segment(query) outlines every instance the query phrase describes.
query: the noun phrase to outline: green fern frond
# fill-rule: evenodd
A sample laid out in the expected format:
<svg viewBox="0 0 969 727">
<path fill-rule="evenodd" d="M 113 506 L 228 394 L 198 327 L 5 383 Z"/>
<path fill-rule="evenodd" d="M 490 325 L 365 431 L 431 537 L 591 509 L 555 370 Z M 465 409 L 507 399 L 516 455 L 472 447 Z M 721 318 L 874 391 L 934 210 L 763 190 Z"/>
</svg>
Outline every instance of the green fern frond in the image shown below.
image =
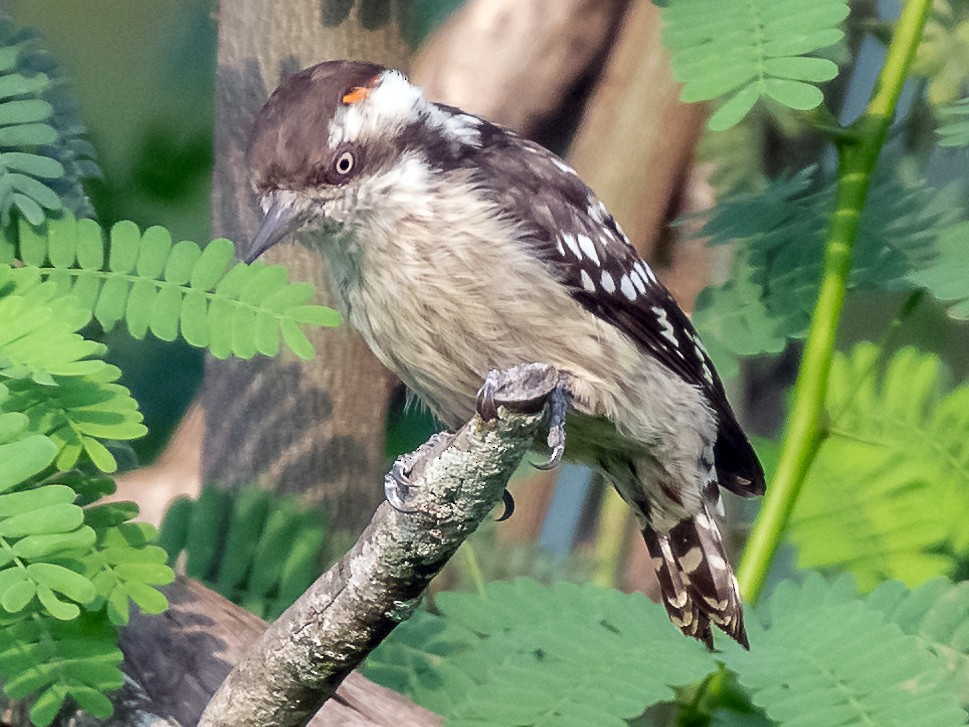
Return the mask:
<svg viewBox="0 0 969 727">
<path fill-rule="evenodd" d="M 725 644 L 721 657 L 771 719 L 781 725 L 852 725 L 915 724 L 926 727 L 948 727 L 965 723 L 966 714 L 947 680 L 947 669 L 942 658 L 933 653 L 920 638 L 906 634 L 895 624 L 888 621 L 880 610 L 857 598 L 850 577 L 829 584 L 816 574 L 810 574 L 799 587 L 787 581 L 780 584 L 765 607 L 756 609 L 756 618 L 747 619 L 752 650 L 746 652 L 732 643 Z"/>
<path fill-rule="evenodd" d="M 0 19 L 0 223 L 7 224 L 14 209 L 33 224 L 40 224 L 49 212 L 61 210 L 66 205 L 77 213 L 90 214 L 91 208 L 81 186 L 82 179 L 99 175 L 90 144 L 83 139 L 84 128 L 56 63 L 40 46 L 39 34 L 35 31 L 15 31 L 9 20 Z"/>
<path fill-rule="evenodd" d="M 131 335 L 141 339 L 149 332 L 161 340 L 172 341 L 179 337 L 194 346 L 207 348 L 216 358 L 278 355 L 281 342 L 300 358 L 310 358 L 316 353 L 302 329 L 306 326 L 337 326 L 340 315 L 328 308 L 310 303 L 314 288 L 308 283 L 289 283 L 286 269 L 278 265 L 235 263 L 234 245 L 226 239 L 214 239 L 203 249 L 191 241 L 173 243 L 168 231 L 156 226 L 142 232 L 132 222 L 119 222 L 111 228 L 107 247 L 99 224 L 65 213 L 61 218 L 48 220 L 43 228 L 20 222 L 16 256 L 26 265 L 38 269 L 63 295 L 72 294 L 84 310 L 107 330 L 124 320 Z"/>
<path fill-rule="evenodd" d="M 670 625 L 664 610 L 640 594 L 628 595 L 594 586 L 559 583 L 550 588 L 523 577 L 511 583 L 488 583 L 482 594 L 445 593 L 436 598 L 441 617 L 425 614 L 400 626 L 373 654 L 366 666 L 367 676 L 392 688 L 401 689 L 414 700 L 445 715 L 449 725 L 489 725 L 592 724 L 623 726 L 626 720 L 640 715 L 647 706 L 675 698 L 672 687 L 697 681 L 717 667 L 713 656 L 698 643 L 685 639 Z"/>
<path fill-rule="evenodd" d="M 93 716 L 103 720 L 112 714 L 112 705 L 104 693 L 120 688 L 125 680 L 120 666 L 124 656 L 117 646 L 117 631 L 102 614 L 86 613 L 76 620 L 62 621 L 36 613 L 14 618 L 0 618 L 0 676 L 4 684 L 3 691 L 9 699 L 33 701 L 29 714 L 31 721 L 40 727 L 51 724 L 66 700 L 70 698 Z"/>
<path fill-rule="evenodd" d="M 939 145 L 945 147 L 969 146 L 969 98 L 965 98 L 947 107 L 940 109 L 938 113 L 943 122 L 937 130 L 939 137 Z"/>
<path fill-rule="evenodd" d="M 664 45 L 672 51 L 674 76 L 684 84 L 683 101 L 695 102 L 724 97 L 725 101 L 709 120 L 708 125 L 713 130 L 726 129 L 742 120 L 760 99 L 767 98 L 792 109 L 809 110 L 821 104 L 824 97 L 816 85 L 830 80 L 838 74 L 838 67 L 829 60 L 807 55 L 837 43 L 844 35 L 839 26 L 849 12 L 846 0 L 817 0 L 808 4 L 798 0 L 758 0 L 724 3 L 713 0 L 675 0 L 666 4 L 662 11 Z"/>
<path fill-rule="evenodd" d="M 114 471 L 117 465 L 113 456 L 100 440 L 127 440 L 139 438 L 146 433 L 137 404 L 125 387 L 117 383 L 121 371 L 98 358 L 104 353 L 104 345 L 83 338 L 77 332 L 87 317 L 78 310 L 74 298 L 61 295 L 55 282 L 41 280 L 36 268 L 13 268 L 0 264 L 0 380 L 5 380 L 0 406 L 0 412 L 18 412 L 26 416 L 32 431 L 47 436 L 57 448 L 57 468 L 67 470 L 74 466 L 83 454 L 102 471 Z"/>
<path fill-rule="evenodd" d="M 865 591 L 892 577 L 913 586 L 936 575 L 953 573 L 957 557 L 969 554 L 969 407 L 969 385 L 943 392 L 941 363 L 937 357 L 908 348 L 899 351 L 880 373 L 880 350 L 872 344 L 860 344 L 848 355 L 836 355 L 831 371 L 826 408 L 830 417 L 832 434 L 823 443 L 798 500 L 788 536 L 798 550 L 798 562 L 805 567 L 836 567 L 853 573 Z"/>
<path fill-rule="evenodd" d="M 20 50 L 18 65 L 26 71 L 44 74 L 49 80 L 49 86 L 43 98 L 52 106 L 52 114 L 48 122 L 57 132 L 55 143 L 39 147 L 38 154 L 61 164 L 64 174 L 45 182 L 57 195 L 67 210 L 80 217 L 95 217 L 95 211 L 82 185 L 86 180 L 102 178 L 102 172 L 97 162 L 94 147 L 86 137 L 87 129 L 82 119 L 77 99 L 70 89 L 68 79 L 55 56 L 44 47 L 43 38 L 35 28 L 22 29 L 16 36 Z"/>
<path fill-rule="evenodd" d="M 862 600 L 849 577 L 829 583 L 811 573 L 800 586 L 785 580 L 765 603 L 749 612 L 750 652 L 725 639 L 712 655 L 673 630 L 663 609 L 642 597 L 594 587 L 560 583 L 550 588 L 527 579 L 489 583 L 481 594 L 445 593 L 437 597 L 440 615 L 420 612 L 396 629 L 366 661 L 366 676 L 445 716 L 448 725 L 622 725 L 651 705 L 674 699 L 673 685 L 695 683 L 725 662 L 771 722 L 747 708 L 743 716 L 727 708 L 743 709 L 747 697 L 732 698 L 719 688 L 709 695 L 709 707 L 720 714 L 713 723 L 755 725 L 910 724 L 947 726 L 965 723 L 960 703 L 959 667 L 951 667 L 954 651 L 963 659 L 969 627 L 969 596 L 963 586 L 908 593 L 899 584 Z"/>
</svg>

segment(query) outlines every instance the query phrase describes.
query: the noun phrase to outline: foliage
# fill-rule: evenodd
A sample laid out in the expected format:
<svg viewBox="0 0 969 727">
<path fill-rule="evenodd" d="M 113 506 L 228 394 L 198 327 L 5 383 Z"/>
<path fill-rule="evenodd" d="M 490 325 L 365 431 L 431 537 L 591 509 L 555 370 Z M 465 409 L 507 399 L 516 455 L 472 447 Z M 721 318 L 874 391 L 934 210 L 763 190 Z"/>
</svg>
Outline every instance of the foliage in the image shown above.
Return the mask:
<svg viewBox="0 0 969 727">
<path fill-rule="evenodd" d="M 325 513 L 319 508 L 307 508 L 298 496 L 279 497 L 258 487 L 230 491 L 207 485 L 196 500 L 181 497 L 171 503 L 160 529 L 159 543 L 167 552 L 172 564 L 184 552 L 187 575 L 201 581 L 227 598 L 265 619 L 274 620 L 314 581 L 320 571 L 326 534 Z"/>
<path fill-rule="evenodd" d="M 939 300 L 956 302 L 948 309 L 948 314 L 954 318 L 964 320 L 969 319 L 969 222 L 964 222 L 941 231 L 938 243 L 939 258 L 924 269 L 912 271 L 909 275 L 910 282 L 930 290 Z"/>
<path fill-rule="evenodd" d="M 172 341 L 179 337 L 194 346 L 207 348 L 216 358 L 250 358 L 258 354 L 276 356 L 282 341 L 300 358 L 311 358 L 315 352 L 300 326 L 330 326 L 339 324 L 339 316 L 331 309 L 307 303 L 313 296 L 313 286 L 307 283 L 290 284 L 284 266 L 235 263 L 234 245 L 227 239 L 215 239 L 203 248 L 187 240 L 173 245 L 171 236 L 163 227 L 151 227 L 143 233 L 132 222 L 119 222 L 111 228 L 107 247 L 101 227 L 92 220 L 76 220 L 69 213 L 39 228 L 20 222 L 17 241 L 0 240 L 0 255 L 16 256 L 55 284 L 60 294 L 74 297 L 76 307 L 86 313 L 83 324 L 93 317 L 107 331 L 123 319 L 131 336 L 142 339 L 149 331 L 160 340 Z"/>
<path fill-rule="evenodd" d="M 914 635 L 945 664 L 947 673 L 940 680 L 947 682 L 958 696 L 963 705 L 969 704 L 969 628 L 966 623 L 969 616 L 969 583 L 964 582 L 953 585 L 944 579 L 938 577 L 910 592 L 898 581 L 887 582 L 878 587 L 866 600 L 867 605 L 876 608 L 884 614 L 886 619 L 900 627 L 904 633 Z"/>
<path fill-rule="evenodd" d="M 84 179 L 99 176 L 100 172 L 94 161 L 93 147 L 83 138 L 84 131 L 73 98 L 65 89 L 66 83 L 53 57 L 42 48 L 36 31 L 15 31 L 10 21 L 0 15 L 0 223 L 7 225 L 13 209 L 34 224 L 42 224 L 46 214 L 66 208 L 80 214 L 90 214 L 92 210 L 81 185 Z"/>
<path fill-rule="evenodd" d="M 96 473 L 116 470 L 113 442 L 141 437 L 146 432 L 136 402 L 118 381 L 121 371 L 102 360 L 106 347 L 80 334 L 92 320 L 107 329 L 124 319 L 130 334 L 141 338 L 149 331 L 165 341 L 180 337 L 219 356 L 277 354 L 282 340 L 299 356 L 313 356 L 312 347 L 299 326 L 336 323 L 336 313 L 307 303 L 314 290 L 307 284 L 289 284 L 281 266 L 233 265 L 234 249 L 228 240 L 214 240 L 204 251 L 190 241 L 173 245 L 169 233 L 158 226 L 141 233 L 131 222 L 114 225 L 108 246 L 98 223 L 65 214 L 38 227 L 21 220 L 0 242 L 6 264 L 0 264 L 0 611 L 6 633 L 0 671 L 8 697 L 33 699 L 31 718 L 38 724 L 49 724 L 68 696 L 96 716 L 111 712 L 105 693 L 121 685 L 115 627 L 128 623 L 132 602 L 146 613 L 160 613 L 168 604 L 157 587 L 172 581 L 166 550 L 154 545 L 155 528 L 130 521 L 138 514 L 133 503 L 98 503 L 99 497 L 114 490 L 113 482 Z M 288 501 L 284 513 L 269 518 L 258 548 L 249 592 L 267 602 L 262 611 L 275 613 L 311 580 L 322 531 L 297 536 L 290 523 L 299 508 Z M 244 509 L 235 511 L 245 532 L 230 528 L 227 536 L 244 550 L 253 531 Z M 195 537 L 220 522 L 207 511 L 190 533 Z M 240 582 L 225 564 L 218 582 L 236 587 Z"/>
<path fill-rule="evenodd" d="M 809 575 L 800 587 L 784 581 L 764 606 L 758 609 L 750 624 L 751 643 L 757 645 L 749 653 L 729 644 L 723 652 L 724 663 L 737 674 L 740 684 L 751 692 L 753 703 L 763 708 L 769 718 L 782 725 L 863 724 L 910 724 L 947 726 L 966 723 L 966 714 L 960 705 L 959 693 L 964 690 L 955 677 L 957 662 L 933 650 L 928 638 L 908 634 L 894 622 L 881 601 L 859 600 L 849 579 L 843 578 L 829 585 L 816 575 Z M 896 585 L 891 586 L 897 601 L 908 595 Z M 946 584 L 946 591 L 935 594 L 938 601 L 955 588 Z"/>
<path fill-rule="evenodd" d="M 891 358 L 879 373 L 881 350 L 873 344 L 860 344 L 848 355 L 837 354 L 833 364 L 826 406 L 830 423 L 830 436 L 824 441 L 797 504 L 788 537 L 798 548 L 798 563 L 804 567 L 836 567 L 854 574 L 865 591 L 887 579 L 899 579 L 912 586 L 940 574 L 954 575 L 958 563 L 969 555 L 969 410 L 969 384 L 945 392 L 940 358 L 906 347 Z"/>
<path fill-rule="evenodd" d="M 663 42 L 673 53 L 673 69 L 677 80 L 684 84 L 682 95 L 684 101 L 696 102 L 724 97 L 725 101 L 709 120 L 709 129 L 718 130 L 729 128 L 745 117 L 760 99 L 767 98 L 785 107 L 800 110 L 814 109 L 822 103 L 824 97 L 816 84 L 832 80 L 839 70 L 831 60 L 809 55 L 838 42 L 844 34 L 839 25 L 849 13 L 845 0 L 819 0 L 808 4 L 795 0 L 762 0 L 751 2 L 723 4 L 712 0 L 672 0 L 663 4 Z"/>
<path fill-rule="evenodd" d="M 696 301 L 695 322 L 714 354 L 722 353 L 716 362 L 729 372 L 737 368 L 731 358 L 783 351 L 788 341 L 806 336 L 822 270 L 826 221 L 835 200 L 836 182 L 824 180 L 816 167 L 812 167 L 765 182 L 761 191 L 739 193 L 722 201 L 712 209 L 699 232 L 712 246 L 738 244 L 744 251 L 734 259 L 734 274 L 721 285 L 705 288 Z M 884 171 L 877 178 L 861 217 L 848 289 L 878 289 L 896 292 L 923 286 L 942 298 L 964 281 L 953 265 L 966 254 L 956 240 L 965 239 L 965 227 L 956 223 L 959 213 L 951 195 L 942 193 L 923 183 L 906 183 Z"/>
<path fill-rule="evenodd" d="M 716 680 L 719 661 L 734 671 L 748 703 L 724 691 L 711 693 L 704 709 L 724 721 L 730 713 L 735 724 L 764 725 L 757 708 L 762 708 L 775 724 L 877 724 L 901 722 L 946 726 L 965 723 L 960 705 L 969 654 L 969 591 L 941 580 L 912 593 L 897 583 L 887 584 L 866 599 L 859 599 L 848 579 L 830 583 L 810 574 L 800 586 L 786 581 L 766 603 L 748 616 L 752 647 L 749 653 L 725 639 L 720 654 L 707 653 L 698 643 L 684 640 L 669 625 L 664 609 L 639 594 L 628 595 L 590 585 L 557 584 L 548 588 L 528 579 L 487 584 L 482 594 L 446 593 L 437 597 L 438 614 L 422 612 L 396 630 L 372 655 L 365 668 L 367 676 L 446 716 L 448 725 L 622 725 L 655 704 L 676 701 L 684 725 L 697 717 L 695 696 L 685 687 L 708 674 Z"/>
<path fill-rule="evenodd" d="M 914 69 L 916 75 L 926 77 L 928 83 L 924 99 L 934 107 L 950 103 L 964 94 L 969 80 L 969 69 L 964 61 L 969 55 L 969 5 L 963 0 L 934 0 L 931 14 L 926 25 L 923 38 L 917 50 Z"/>
<path fill-rule="evenodd" d="M 944 123 L 938 128 L 939 145 L 944 147 L 961 146 L 969 146 L 969 98 L 964 98 L 950 106 L 940 109 L 939 114 Z"/>
</svg>

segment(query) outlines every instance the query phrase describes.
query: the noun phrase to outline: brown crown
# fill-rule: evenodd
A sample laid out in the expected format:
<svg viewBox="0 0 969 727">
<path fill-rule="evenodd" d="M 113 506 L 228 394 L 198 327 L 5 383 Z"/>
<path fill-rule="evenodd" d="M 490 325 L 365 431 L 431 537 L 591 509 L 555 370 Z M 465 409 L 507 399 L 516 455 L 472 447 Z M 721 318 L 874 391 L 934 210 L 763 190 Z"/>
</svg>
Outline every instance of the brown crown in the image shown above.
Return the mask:
<svg viewBox="0 0 969 727">
<path fill-rule="evenodd" d="M 312 184 L 320 168 L 329 164 L 334 151 L 328 147 L 328 123 L 347 96 L 362 88 L 370 88 L 376 76 L 385 71 L 383 67 L 373 63 L 354 61 L 328 61 L 307 68 L 287 78 L 272 94 L 257 116 L 250 137 L 247 161 L 254 187 L 260 193 L 279 188 L 300 189 Z"/>
</svg>

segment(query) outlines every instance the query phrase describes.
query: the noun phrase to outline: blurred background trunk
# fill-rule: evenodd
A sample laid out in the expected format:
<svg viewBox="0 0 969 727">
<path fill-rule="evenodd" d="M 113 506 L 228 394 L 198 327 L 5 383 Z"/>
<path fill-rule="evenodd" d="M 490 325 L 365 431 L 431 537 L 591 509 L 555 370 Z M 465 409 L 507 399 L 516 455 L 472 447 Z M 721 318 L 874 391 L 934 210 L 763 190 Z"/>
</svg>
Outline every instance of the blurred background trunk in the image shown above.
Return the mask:
<svg viewBox="0 0 969 727">
<path fill-rule="evenodd" d="M 383 495 L 380 484 L 385 465 L 384 442 L 388 403 L 394 379 L 379 365 L 357 333 L 344 327 L 315 331 L 312 337 L 318 356 L 308 363 L 290 358 L 207 361 L 203 398 L 206 422 L 202 461 L 202 480 L 232 487 L 255 482 L 268 489 L 303 495 L 310 503 L 324 502 L 331 524 L 354 535 L 365 526 Z M 357 12 L 340 13 L 339 3 L 304 0 L 224 0 L 220 3 L 215 104 L 215 160 L 212 214 L 212 236 L 226 236 L 240 244 L 249 239 L 258 220 L 258 205 L 250 187 L 244 154 L 254 116 L 283 77 L 328 58 L 364 58 L 406 70 L 409 56 L 395 17 L 384 17 L 374 4 L 363 4 Z M 294 279 L 312 281 L 320 292 L 320 303 L 334 305 L 319 254 L 290 242 L 270 252 L 265 262 L 285 264 Z"/>
</svg>

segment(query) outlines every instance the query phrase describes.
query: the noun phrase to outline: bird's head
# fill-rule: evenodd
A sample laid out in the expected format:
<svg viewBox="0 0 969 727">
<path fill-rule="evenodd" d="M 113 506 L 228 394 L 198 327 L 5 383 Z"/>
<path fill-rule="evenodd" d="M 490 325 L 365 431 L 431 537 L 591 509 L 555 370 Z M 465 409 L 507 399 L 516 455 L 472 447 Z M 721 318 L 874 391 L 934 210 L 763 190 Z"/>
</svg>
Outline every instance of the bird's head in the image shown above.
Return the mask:
<svg viewBox="0 0 969 727">
<path fill-rule="evenodd" d="M 426 167 L 419 150 L 428 146 L 427 136 L 444 130 L 446 123 L 442 110 L 425 100 L 422 92 L 397 71 L 366 62 L 332 61 L 312 66 L 286 79 L 274 92 L 256 118 L 246 156 L 253 186 L 260 199 L 265 216 L 248 249 L 247 258 L 249 262 L 298 229 L 326 229 L 348 224 L 410 181 L 417 185 Z"/>
</svg>

